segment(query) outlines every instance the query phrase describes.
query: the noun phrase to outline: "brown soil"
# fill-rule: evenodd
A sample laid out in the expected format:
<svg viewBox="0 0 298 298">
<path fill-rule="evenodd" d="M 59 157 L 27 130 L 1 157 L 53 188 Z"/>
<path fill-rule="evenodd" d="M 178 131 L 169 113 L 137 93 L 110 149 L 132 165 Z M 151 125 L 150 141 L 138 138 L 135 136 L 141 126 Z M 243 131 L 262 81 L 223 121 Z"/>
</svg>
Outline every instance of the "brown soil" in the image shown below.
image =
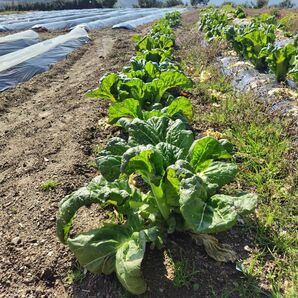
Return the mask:
<svg viewBox="0 0 298 298">
<path fill-rule="evenodd" d="M 90 100 L 84 96 L 86 91 L 95 87 L 99 79 L 105 72 L 118 70 L 128 62 L 133 53 L 133 46 L 131 40 L 133 33 L 121 30 L 117 31 L 109 29 L 91 33 L 92 42 L 72 54 L 64 61 L 54 66 L 47 72 L 37 76 L 28 82 L 19 85 L 16 90 L 0 93 L 0 195 L 1 199 L 0 222 L 1 278 L 0 297 L 40 297 L 44 295 L 51 297 L 66 297 L 67 290 L 62 281 L 70 269 L 72 255 L 57 241 L 55 234 L 55 216 L 57 204 L 64 195 L 87 182 L 94 176 L 94 171 L 86 165 L 91 154 L 93 143 L 104 143 L 112 130 L 98 125 L 98 121 L 105 117 L 107 104 L 102 101 Z M 41 183 L 50 179 L 58 180 L 59 185 L 54 191 L 46 192 L 40 188 Z"/>
<path fill-rule="evenodd" d="M 0 196 L 1 200 L 0 219 L 0 255 L 0 297 L 124 297 L 129 296 L 121 287 L 114 276 L 101 276 L 88 273 L 82 275 L 83 280 L 71 285 L 67 284 L 67 275 L 75 266 L 75 259 L 68 249 L 59 243 L 55 234 L 55 216 L 58 202 L 67 194 L 88 182 L 97 173 L 89 166 L 94 144 L 103 144 L 116 130 L 105 125 L 107 102 L 87 99 L 84 95 L 86 91 L 95 87 L 98 80 L 105 72 L 120 70 L 129 60 L 133 53 L 131 38 L 134 33 L 122 30 L 116 31 L 108 29 L 91 33 L 92 43 L 75 52 L 64 61 L 54 66 L 47 72 L 37 76 L 28 82 L 20 85 L 14 91 L 0 93 Z M 148 248 L 143 265 L 144 275 L 149 287 L 146 297 L 219 297 L 224 288 L 232 289 L 242 284 L 243 275 L 237 271 L 235 264 L 222 264 L 209 259 L 201 247 L 197 247 L 187 235 L 176 234 L 172 236 L 163 251 L 152 251 Z M 228 233 L 220 235 L 221 242 L 230 244 L 239 254 L 239 258 L 245 256 L 244 246 L 252 242 L 252 236 L 248 230 L 246 239 L 240 239 L 238 231 L 245 228 L 240 225 Z M 193 276 L 186 278 L 187 286 L 176 288 L 173 282 L 173 265 L 165 255 L 166 251 L 170 253 L 174 261 L 185 261 L 188 265 L 187 271 L 195 272 Z M 85 226 L 97 225 L 99 220 L 104 216 L 101 211 L 95 208 L 84 209 L 78 214 Z M 52 178 L 60 183 L 58 187 L 50 191 L 43 191 L 40 186 L 42 182 Z M 194 22 L 195 15 L 188 15 L 183 22 Z M 230 293 L 228 297 L 239 297 L 239 293 Z M 188 34 L 182 30 L 179 34 Z M 148 29 L 142 27 L 143 32 Z M 254 286 L 250 280 L 250 286 Z"/>
</svg>

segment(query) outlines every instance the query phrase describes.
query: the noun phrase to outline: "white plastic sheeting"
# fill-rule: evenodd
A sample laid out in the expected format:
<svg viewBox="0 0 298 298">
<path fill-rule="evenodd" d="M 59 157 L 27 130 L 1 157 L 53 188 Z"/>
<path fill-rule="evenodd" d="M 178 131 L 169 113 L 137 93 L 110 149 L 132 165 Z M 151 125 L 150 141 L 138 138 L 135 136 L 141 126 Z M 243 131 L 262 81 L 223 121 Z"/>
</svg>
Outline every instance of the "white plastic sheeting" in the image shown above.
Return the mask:
<svg viewBox="0 0 298 298">
<path fill-rule="evenodd" d="M 163 9 L 156 8 L 148 9 L 138 9 L 128 8 L 126 9 L 93 9 L 71 10 L 60 11 L 36 12 L 29 13 L 22 15 L 15 15 L 8 17 L 6 21 L 0 21 L 0 32 L 5 32 L 32 29 L 37 30 L 39 29 L 51 31 L 52 30 L 69 29 L 79 25 L 83 24 L 87 27 L 85 28 L 94 29 L 104 28 L 116 25 L 115 28 L 124 28 L 133 29 L 140 25 L 146 24 L 164 16 L 168 12 L 176 10 L 185 11 L 185 9 L 177 9 L 173 8 Z"/>
<path fill-rule="evenodd" d="M 42 24 L 37 24 L 32 27 L 32 29 L 42 29 L 50 31 L 54 30 L 65 29 L 73 28 L 74 27 L 81 24 L 85 24 L 94 21 L 103 20 L 110 17 L 117 16 L 122 16 L 120 15 L 127 13 L 124 11 L 114 11 L 112 12 L 101 12 L 96 14 L 92 16 L 88 15 L 89 16 L 80 16 L 69 18 L 70 17 L 60 20 L 62 21 L 53 20 L 55 21 L 48 22 L 48 20 Z"/>
<path fill-rule="evenodd" d="M 97 10 L 94 12 L 82 12 L 81 14 L 67 15 L 68 16 L 62 15 L 58 16 L 54 18 L 53 18 L 49 16 L 41 21 L 42 20 L 25 20 L 19 21 L 8 24 L 2 23 L 0 25 L 0 31 L 13 31 L 24 30 L 33 28 L 33 26 L 43 23 L 43 24 L 52 23 L 60 24 L 60 28 L 58 29 L 65 29 L 61 25 L 65 23 L 67 26 L 67 21 L 71 22 L 71 20 L 78 20 L 80 21 L 76 24 L 85 22 L 86 19 L 90 20 L 95 20 L 100 16 L 107 13 L 106 11 L 101 11 Z"/>
<path fill-rule="evenodd" d="M 0 57 L 0 91 L 15 87 L 18 83 L 26 81 L 33 77 L 34 75 L 48 70 L 49 66 L 63 59 L 75 49 L 90 41 L 88 35 L 85 29 L 81 28 L 75 28 L 70 32 L 52 39 L 44 41 L 21 50 Z"/>
<path fill-rule="evenodd" d="M 14 23 L 19 22 L 29 22 L 46 19 L 61 17 L 75 16 L 87 14 L 92 15 L 92 14 L 108 12 L 112 11 L 114 9 L 84 9 L 80 10 L 76 9 L 78 10 L 74 10 L 42 11 L 37 11 L 20 14 L 15 14 L 7 15 L 4 17 L 0 18 L 0 21 L 1 25 Z"/>
<path fill-rule="evenodd" d="M 41 41 L 38 34 L 32 30 L 28 30 L 26 31 L 21 32 L 14 34 L 8 35 L 4 37 L 0 37 L 0 56 L 2 56 L 16 51 L 27 47 L 37 43 Z"/>
</svg>

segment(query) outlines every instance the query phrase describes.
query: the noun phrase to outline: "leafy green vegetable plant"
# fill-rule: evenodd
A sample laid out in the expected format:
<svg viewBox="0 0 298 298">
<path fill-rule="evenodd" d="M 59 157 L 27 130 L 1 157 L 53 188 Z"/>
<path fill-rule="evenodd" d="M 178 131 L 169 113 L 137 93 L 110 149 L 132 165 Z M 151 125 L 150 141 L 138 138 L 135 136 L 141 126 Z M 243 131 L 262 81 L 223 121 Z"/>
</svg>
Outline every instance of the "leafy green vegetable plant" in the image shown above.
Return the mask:
<svg viewBox="0 0 298 298">
<path fill-rule="evenodd" d="M 291 68 L 291 65 L 293 62 L 295 55 L 297 55 L 297 51 L 296 47 L 292 44 L 287 44 L 287 45 L 280 47 L 268 46 L 270 47 L 265 48 L 262 50 L 263 54 L 267 57 L 266 60 L 268 64 L 270 71 L 275 74 L 276 78 L 279 82 L 281 81 L 285 81 L 289 72 Z"/>
<path fill-rule="evenodd" d="M 175 40 L 172 27 L 180 25 L 180 13 L 171 13 L 156 24 L 145 38 L 135 37 L 137 52 L 130 65 L 124 68 L 122 73 L 113 73 L 103 77 L 98 88 L 88 93 L 88 96 L 110 100 L 109 117 L 110 123 L 116 123 L 124 128 L 127 139 L 116 137 L 109 140 L 104 150 L 97 154 L 96 162 L 100 175 L 96 177 L 86 186 L 68 195 L 60 202 L 57 217 L 57 236 L 62 243 L 67 244 L 82 266 L 94 273 L 110 274 L 114 271 L 123 287 L 133 294 L 138 295 L 144 293 L 147 287 L 141 272 L 141 264 L 148 244 L 153 248 L 161 248 L 166 242 L 168 234 L 180 231 L 188 233 L 197 241 L 201 241 L 209 255 L 219 261 L 234 260 L 235 254 L 229 249 L 221 247 L 212 234 L 229 229 L 235 224 L 238 216 L 250 212 L 256 206 L 256 194 L 242 193 L 235 196 L 225 195 L 220 192 L 221 188 L 233 180 L 237 172 L 237 165 L 227 162 L 232 156 L 234 148 L 227 140 L 217 140 L 211 137 L 206 137 L 196 140 L 190 127 L 192 116 L 192 105 L 188 98 L 179 96 L 180 89 L 189 89 L 193 86 L 191 81 L 173 60 L 172 50 Z M 104 208 L 114 208 L 121 219 L 119 224 L 106 222 L 95 229 L 75 235 L 71 233 L 72 222 L 79 208 L 96 204 Z M 143 182 L 141 186 L 134 182 L 136 176 Z"/>
<path fill-rule="evenodd" d="M 146 83 L 141 79 L 136 77 L 132 78 L 125 74 L 121 73 L 117 74 L 113 73 L 103 77 L 98 88 L 88 93 L 86 96 L 106 99 L 113 102 L 120 102 L 126 99 L 133 98 L 139 101 L 143 109 L 148 110 L 152 109 L 155 104 L 160 103 L 165 104 L 166 99 L 167 101 L 166 92 L 171 92 L 171 89 L 190 89 L 192 86 L 192 82 L 183 72 L 176 70 L 171 70 L 159 72 L 157 68 L 153 69 L 153 64 L 152 63 L 146 68 L 147 74 L 143 72 L 144 76 L 151 77 L 156 76 L 156 78 Z"/>
</svg>

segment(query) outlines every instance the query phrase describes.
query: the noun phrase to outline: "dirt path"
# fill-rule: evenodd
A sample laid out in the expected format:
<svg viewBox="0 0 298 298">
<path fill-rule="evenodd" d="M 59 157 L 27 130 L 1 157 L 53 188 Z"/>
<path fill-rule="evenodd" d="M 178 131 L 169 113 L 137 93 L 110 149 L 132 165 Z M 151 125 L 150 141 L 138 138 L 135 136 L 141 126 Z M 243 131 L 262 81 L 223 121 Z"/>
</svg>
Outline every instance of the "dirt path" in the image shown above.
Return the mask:
<svg viewBox="0 0 298 298">
<path fill-rule="evenodd" d="M 106 71 L 119 70 L 131 58 L 133 48 L 131 40 L 132 33 L 125 31 L 113 31 L 109 29 L 91 34 L 92 43 L 75 52 L 66 60 L 52 67 L 50 71 L 35 77 L 29 82 L 19 85 L 16 90 L 0 93 L 0 200 L 1 204 L 0 215 L 0 253 L 1 257 L 0 280 L 0 297 L 62 297 L 67 296 L 62 280 L 70 269 L 70 254 L 57 241 L 55 234 L 55 216 L 58 201 L 68 192 L 84 184 L 95 172 L 86 164 L 91 153 L 92 144 L 98 140 L 104 142 L 110 131 L 98 125 L 98 121 L 106 115 L 106 102 L 88 100 L 84 95 L 87 90 L 95 87 L 98 80 Z M 40 184 L 49 179 L 56 179 L 60 184 L 54 191 L 46 192 L 40 188 Z"/>
</svg>

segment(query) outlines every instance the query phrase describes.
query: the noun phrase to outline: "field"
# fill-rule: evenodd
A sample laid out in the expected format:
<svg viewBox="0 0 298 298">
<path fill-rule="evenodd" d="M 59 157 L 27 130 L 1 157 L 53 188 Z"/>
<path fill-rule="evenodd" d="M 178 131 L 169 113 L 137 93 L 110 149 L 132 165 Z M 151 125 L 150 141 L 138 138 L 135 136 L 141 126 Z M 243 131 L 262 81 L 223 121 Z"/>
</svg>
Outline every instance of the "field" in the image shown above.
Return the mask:
<svg viewBox="0 0 298 298">
<path fill-rule="evenodd" d="M 110 101 L 85 96 L 87 92 L 98 87 L 98 80 L 108 73 L 120 72 L 136 53 L 134 34 L 139 33 L 142 37 L 149 33 L 154 24 L 150 23 L 136 28 L 136 32 L 123 29 L 99 29 L 89 32 L 90 42 L 73 51 L 67 58 L 53 65 L 49 69 L 12 89 L 0 92 L 0 187 L 1 191 L 0 232 L 1 238 L 0 297 L 128 297 L 132 296 L 120 285 L 115 273 L 108 275 L 93 274 L 83 268 L 68 247 L 60 243 L 56 235 L 56 219 L 63 216 L 58 213 L 58 203 L 67 195 L 88 184 L 98 173 L 95 157 L 100 155 L 111 137 L 123 137 L 126 141 L 128 133 L 119 126 L 108 124 Z M 215 234 L 221 244 L 227 244 L 238 254 L 235 260 L 224 263 L 211 259 L 202 245 L 197 245 L 189 232 L 178 228 L 166 238 L 161 248 L 150 249 L 158 245 L 157 239 L 147 244 L 146 253 L 141 266 L 148 290 L 140 297 L 296 297 L 297 289 L 297 132 L 297 114 L 272 110 L 272 102 L 262 102 L 254 91 L 240 92 L 233 86 L 231 78 L 223 74 L 218 60 L 230 50 L 226 41 L 212 40 L 206 45 L 206 36 L 198 30 L 198 22 L 203 13 L 197 10 L 182 14 L 182 23 L 174 27 L 175 41 L 173 48 L 173 59 L 181 65 L 181 72 L 193 81 L 193 86 L 177 87 L 180 95 L 184 95 L 192 102 L 193 117 L 191 130 L 197 140 L 206 135 L 215 139 L 228 139 L 237 149 L 230 162 L 238 165 L 239 171 L 232 183 L 224 186 L 220 193 L 250 192 L 259 194 L 256 210 L 239 217 L 232 228 Z M 122 216 L 121 210 L 114 201 L 109 207 L 104 204 L 88 204 L 77 212 L 70 236 L 102 226 L 104 221 L 118 226 L 126 225 L 129 215 Z M 294 93 L 291 105 L 297 108 L 297 89 L 286 86 L 283 82 L 278 85 L 287 94 Z M 140 168 L 132 172 L 139 174 L 147 192 L 153 185 Z M 41 33 L 42 39 L 49 39 L 65 31 Z M 288 30 L 294 33 L 298 31 L 297 23 L 293 22 Z M 110 166 L 102 175 L 113 172 Z M 283 11 L 280 18 L 287 16 L 287 11 Z M 261 13 L 248 11 L 249 15 Z M 186 136 L 186 128 L 180 128 Z M 170 229 L 169 221 L 165 225 Z M 292 9 L 289 14 L 297 12 Z"/>
</svg>

